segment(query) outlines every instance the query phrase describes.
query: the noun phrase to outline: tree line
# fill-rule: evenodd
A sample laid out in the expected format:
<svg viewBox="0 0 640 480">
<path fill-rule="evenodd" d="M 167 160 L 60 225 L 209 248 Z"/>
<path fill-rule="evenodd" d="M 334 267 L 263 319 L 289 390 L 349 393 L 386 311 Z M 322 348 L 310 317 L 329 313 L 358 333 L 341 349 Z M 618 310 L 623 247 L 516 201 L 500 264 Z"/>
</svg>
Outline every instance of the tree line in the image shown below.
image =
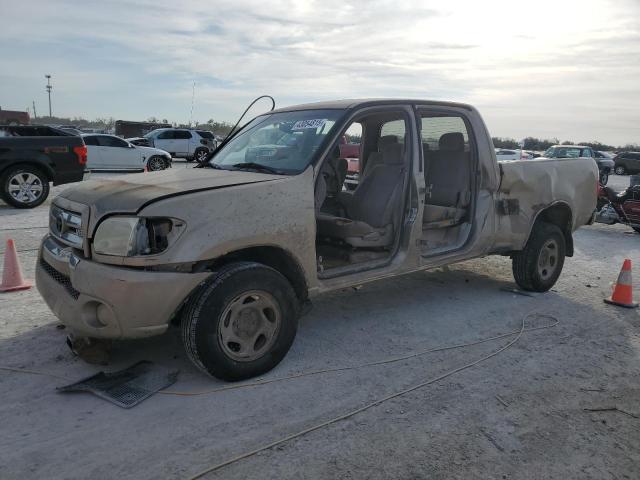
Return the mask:
<svg viewBox="0 0 640 480">
<path fill-rule="evenodd" d="M 524 142 L 524 150 L 543 151 L 554 145 L 560 144 L 565 145 L 575 144 L 589 146 L 595 150 L 604 151 L 640 151 L 640 144 L 627 144 L 623 146 L 613 146 L 596 141 L 582 142 L 561 141 L 557 138 L 547 139 L 541 139 L 533 137 L 525 137 Z M 93 120 L 88 120 L 81 117 L 57 117 L 39 116 L 32 123 L 56 125 L 72 125 L 83 128 L 90 128 L 106 130 L 113 130 L 116 120 L 112 117 L 99 117 Z M 195 127 L 187 124 L 172 122 L 166 119 L 160 119 L 153 116 L 146 119 L 147 122 L 170 124 L 177 128 L 193 128 L 210 131 L 219 136 L 226 136 L 234 125 L 230 123 L 211 119 L 203 123 L 195 122 Z M 512 138 L 504 137 L 492 137 L 494 148 L 520 149 L 520 142 Z M 359 135 L 349 135 L 347 140 L 351 143 L 356 143 L 360 140 Z"/>
<path fill-rule="evenodd" d="M 636 151 L 640 149 L 639 144 L 629 144 L 622 146 L 615 146 L 606 144 L 596 141 L 588 141 L 574 142 L 566 140 L 561 142 L 558 138 L 548 139 L 540 139 L 533 137 L 528 137 L 524 139 L 524 150 L 543 151 L 554 145 L 570 145 L 574 144 L 579 145 L 589 146 L 595 150 L 602 151 Z M 512 138 L 494 137 L 492 139 L 495 148 L 520 149 L 520 142 Z"/>
</svg>

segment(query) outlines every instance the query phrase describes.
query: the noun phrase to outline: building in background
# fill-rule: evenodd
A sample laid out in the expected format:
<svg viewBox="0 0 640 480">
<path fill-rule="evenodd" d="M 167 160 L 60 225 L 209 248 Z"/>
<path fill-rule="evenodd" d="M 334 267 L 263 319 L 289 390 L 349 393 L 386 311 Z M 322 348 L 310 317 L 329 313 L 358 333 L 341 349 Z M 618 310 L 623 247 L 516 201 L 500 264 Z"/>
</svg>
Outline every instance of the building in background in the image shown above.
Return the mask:
<svg viewBox="0 0 640 480">
<path fill-rule="evenodd" d="M 30 123 L 30 118 L 28 112 L 24 111 L 20 111 L 4 110 L 0 107 L 0 124 L 9 125 L 26 125 Z"/>
<path fill-rule="evenodd" d="M 140 137 L 153 130 L 159 128 L 172 128 L 171 124 L 156 122 L 141 122 L 118 120 L 115 123 L 115 135 L 125 138 Z"/>
</svg>

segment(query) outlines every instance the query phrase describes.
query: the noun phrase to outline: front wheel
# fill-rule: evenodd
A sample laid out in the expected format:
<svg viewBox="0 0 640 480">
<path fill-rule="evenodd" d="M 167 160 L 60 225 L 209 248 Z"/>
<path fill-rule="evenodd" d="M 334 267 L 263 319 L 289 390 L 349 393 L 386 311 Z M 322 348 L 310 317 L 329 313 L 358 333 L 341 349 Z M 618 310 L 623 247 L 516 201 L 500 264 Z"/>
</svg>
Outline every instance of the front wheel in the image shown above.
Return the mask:
<svg viewBox="0 0 640 480">
<path fill-rule="evenodd" d="M 209 155 L 209 151 L 207 149 L 201 148 L 197 149 L 194 153 L 194 158 L 198 163 L 202 163 L 206 161 Z"/>
<path fill-rule="evenodd" d="M 48 178 L 42 171 L 37 168 L 28 165 L 10 168 L 1 176 L 0 181 L 1 188 L 0 193 L 1 198 L 10 205 L 17 208 L 33 208 L 38 206 L 44 202 L 48 196 L 50 187 Z"/>
<path fill-rule="evenodd" d="M 228 381 L 242 380 L 262 374 L 274 368 L 286 355 L 296 335 L 298 310 L 296 296 L 288 280 L 274 269 L 258 263 L 248 262 L 238 262 L 222 267 L 188 302 L 182 320 L 182 340 L 189 358 L 199 369 L 220 379 Z"/>
<path fill-rule="evenodd" d="M 168 168 L 168 162 L 163 158 L 159 156 L 153 156 L 148 159 L 147 165 L 148 171 L 154 171 L 163 170 Z"/>
<path fill-rule="evenodd" d="M 621 166 L 616 166 L 614 172 L 618 175 L 624 175 L 626 172 L 626 170 L 624 166 L 620 165 Z"/>
<path fill-rule="evenodd" d="M 532 233 L 524 249 L 513 256 L 512 261 L 512 270 L 516 283 L 524 290 L 539 292 L 548 291 L 556 282 L 562 270 L 565 258 L 566 246 L 564 234 L 556 225 L 542 222 L 535 225 Z"/>
</svg>

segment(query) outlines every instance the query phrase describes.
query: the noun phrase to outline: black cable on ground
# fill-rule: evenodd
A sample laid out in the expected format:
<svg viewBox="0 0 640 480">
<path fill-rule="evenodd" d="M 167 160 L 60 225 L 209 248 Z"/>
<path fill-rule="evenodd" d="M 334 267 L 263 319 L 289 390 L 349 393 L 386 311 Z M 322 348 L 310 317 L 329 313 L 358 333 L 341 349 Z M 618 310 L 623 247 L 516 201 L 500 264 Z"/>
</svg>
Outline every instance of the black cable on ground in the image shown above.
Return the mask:
<svg viewBox="0 0 640 480">
<path fill-rule="evenodd" d="M 352 366 L 338 367 L 306 372 L 278 378 L 242 383 L 228 385 L 198 392 L 185 392 L 169 390 L 162 390 L 156 393 L 167 395 L 188 396 L 197 396 L 238 389 L 263 385 L 309 376 L 336 372 L 340 372 L 374 366 L 389 364 L 425 355 L 431 353 L 473 346 L 511 336 L 519 333 L 519 329 L 511 332 L 471 342 L 428 349 L 405 355 Z M 524 332 L 534 331 L 554 327 L 560 322 L 556 318 L 550 315 L 542 314 L 536 314 L 542 318 L 550 318 L 555 321 L 551 324 L 530 328 L 525 328 Z"/>
<path fill-rule="evenodd" d="M 196 480 L 208 474 L 219 470 L 232 464 L 289 441 L 303 436 L 314 431 L 324 428 L 336 423 L 347 419 L 383 403 L 437 382 L 469 368 L 477 365 L 503 352 L 515 344 L 521 337 L 524 332 L 527 318 L 534 315 L 543 316 L 556 320 L 555 324 L 543 328 L 549 328 L 556 325 L 559 321 L 554 316 L 530 313 L 522 317 L 521 327 L 517 333 L 516 337 L 508 343 L 499 349 L 472 362 L 456 368 L 434 378 L 425 381 L 400 391 L 381 398 L 349 412 L 282 438 L 260 447 L 207 468 L 189 478 L 189 480 Z"/>
</svg>

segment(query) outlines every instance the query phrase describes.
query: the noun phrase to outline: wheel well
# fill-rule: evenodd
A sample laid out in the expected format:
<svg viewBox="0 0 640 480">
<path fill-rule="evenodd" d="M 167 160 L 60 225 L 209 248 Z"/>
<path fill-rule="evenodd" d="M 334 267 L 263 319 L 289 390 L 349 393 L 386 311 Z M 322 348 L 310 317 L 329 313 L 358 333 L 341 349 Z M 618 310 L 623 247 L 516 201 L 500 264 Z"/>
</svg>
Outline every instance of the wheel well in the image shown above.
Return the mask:
<svg viewBox="0 0 640 480">
<path fill-rule="evenodd" d="M 53 177 L 53 173 L 47 166 L 37 163 L 21 161 L 4 166 L 0 168 L 0 176 L 4 175 L 6 171 L 16 167 L 28 167 L 33 168 L 41 172 L 46 177 L 48 181 L 52 181 Z"/>
<path fill-rule="evenodd" d="M 559 227 L 564 234 L 566 246 L 566 256 L 571 257 L 574 253 L 574 249 L 571 226 L 572 226 L 572 215 L 571 208 L 565 203 L 556 203 L 539 212 L 533 226 L 533 230 L 539 222 L 543 222 L 553 224 Z"/>
<path fill-rule="evenodd" d="M 308 292 L 307 283 L 302 269 L 297 261 L 287 252 L 279 247 L 267 246 L 260 246 L 258 247 L 252 247 L 229 253 L 212 261 L 206 263 L 206 269 L 213 270 L 229 263 L 240 261 L 252 261 L 266 265 L 276 270 L 284 276 L 290 283 L 301 303 L 307 302 Z"/>
</svg>

